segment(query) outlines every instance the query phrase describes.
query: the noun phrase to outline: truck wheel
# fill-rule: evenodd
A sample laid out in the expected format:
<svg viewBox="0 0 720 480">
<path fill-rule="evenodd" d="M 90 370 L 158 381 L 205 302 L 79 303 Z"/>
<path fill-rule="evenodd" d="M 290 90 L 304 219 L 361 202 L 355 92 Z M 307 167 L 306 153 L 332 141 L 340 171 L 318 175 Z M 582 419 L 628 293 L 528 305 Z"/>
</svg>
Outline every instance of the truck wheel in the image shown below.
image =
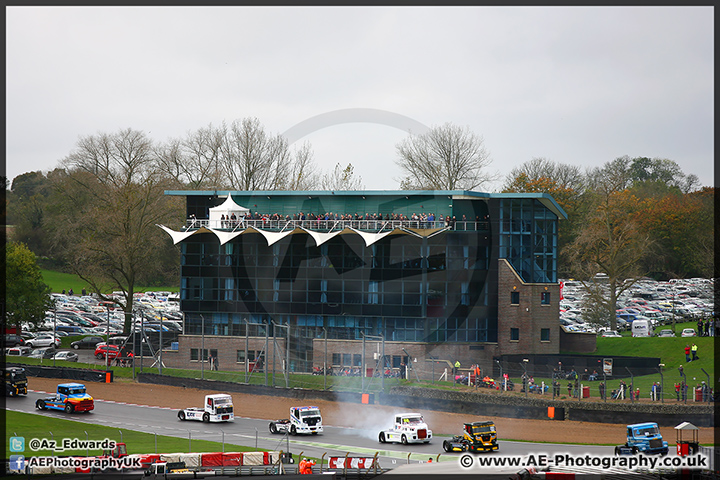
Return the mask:
<svg viewBox="0 0 720 480">
<path fill-rule="evenodd" d="M 445 452 L 449 452 L 448 453 L 452 451 L 452 448 L 449 442 L 445 441 L 443 443 L 443 448 Z"/>
<path fill-rule="evenodd" d="M 380 432 L 379 437 L 378 439 L 380 443 L 386 443 L 386 440 L 384 432 Z"/>
<path fill-rule="evenodd" d="M 206 411 L 203 415 L 202 420 L 203 422 L 208 423 L 210 419 L 210 417 L 208 413 Z"/>
<path fill-rule="evenodd" d="M 290 429 L 290 434 L 292 435 L 296 435 L 297 433 L 297 431 L 295 425 L 292 425 Z"/>
<path fill-rule="evenodd" d="M 79 348 L 79 345 L 78 344 L 74 344 L 73 346 L 72 344 L 72 348 L 76 350 L 80 349 Z"/>
<path fill-rule="evenodd" d="M 633 448 L 632 446 L 632 454 L 635 455 L 638 453 L 638 448 L 634 446 Z"/>
<path fill-rule="evenodd" d="M 47 408 L 45 402 L 42 400 L 38 400 L 36 403 L 36 408 L 40 410 L 46 410 Z"/>
<path fill-rule="evenodd" d="M 179 410 L 178 415 L 179 420 L 184 421 L 185 419 L 185 415 L 184 411 L 180 411 Z"/>
<path fill-rule="evenodd" d="M 407 437 L 404 433 L 401 438 L 401 441 L 403 445 L 407 445 L 408 443 Z"/>
<path fill-rule="evenodd" d="M 72 413 L 74 412 L 74 408 L 72 404 L 68 403 L 65 407 L 65 412 L 68 413 Z"/>
<path fill-rule="evenodd" d="M 275 424 L 271 422 L 269 425 L 269 429 L 270 433 L 275 434 L 277 433 L 277 428 Z"/>
</svg>

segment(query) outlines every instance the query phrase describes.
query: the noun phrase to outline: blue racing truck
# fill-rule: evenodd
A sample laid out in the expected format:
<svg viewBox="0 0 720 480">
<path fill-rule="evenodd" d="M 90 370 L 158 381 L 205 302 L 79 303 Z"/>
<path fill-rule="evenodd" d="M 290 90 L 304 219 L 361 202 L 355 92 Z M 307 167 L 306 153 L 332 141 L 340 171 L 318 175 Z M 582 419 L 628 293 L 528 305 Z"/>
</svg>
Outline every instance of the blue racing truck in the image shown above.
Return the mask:
<svg viewBox="0 0 720 480">
<path fill-rule="evenodd" d="M 58 384 L 56 394 L 36 401 L 36 408 L 40 410 L 45 410 L 49 409 L 58 410 L 63 410 L 68 413 L 79 412 L 87 412 L 94 409 L 94 399 L 86 391 L 85 384 L 75 383 Z"/>
<path fill-rule="evenodd" d="M 630 455 L 638 453 L 668 455 L 668 443 L 664 441 L 658 427 L 657 423 L 648 422 L 648 423 L 631 424 L 627 426 L 627 439 L 626 444 L 615 447 L 615 455 Z"/>
</svg>

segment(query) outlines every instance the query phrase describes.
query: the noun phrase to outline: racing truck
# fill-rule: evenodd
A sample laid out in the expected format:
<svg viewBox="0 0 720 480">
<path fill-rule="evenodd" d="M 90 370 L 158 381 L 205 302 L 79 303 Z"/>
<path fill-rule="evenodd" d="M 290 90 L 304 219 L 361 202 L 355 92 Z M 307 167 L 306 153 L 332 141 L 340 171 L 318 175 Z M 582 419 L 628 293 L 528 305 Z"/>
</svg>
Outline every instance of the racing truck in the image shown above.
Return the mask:
<svg viewBox="0 0 720 480">
<path fill-rule="evenodd" d="M 380 431 L 378 438 L 380 443 L 384 443 L 389 442 L 406 444 L 411 443 L 429 443 L 432 437 L 432 432 L 424 421 L 423 416 L 418 413 L 403 413 L 401 414 L 396 414 L 394 426 L 388 430 Z"/>
<path fill-rule="evenodd" d="M 231 394 L 213 394 L 205 396 L 204 408 L 192 407 L 178 411 L 178 418 L 183 421 L 186 420 L 198 420 L 206 423 L 211 422 L 225 422 L 234 420 L 234 411 Z"/>
<path fill-rule="evenodd" d="M 27 387 L 28 383 L 24 368 L 20 367 L 14 367 L 6 366 L 4 379 L 5 383 L 5 395 L 10 396 L 27 395 Z"/>
<path fill-rule="evenodd" d="M 615 455 L 630 455 L 638 453 L 667 455 L 669 450 L 668 443 L 664 441 L 658 427 L 657 423 L 650 422 L 627 425 L 627 440 L 625 444 L 615 447 Z"/>
<path fill-rule="evenodd" d="M 443 449 L 447 452 L 463 452 L 468 451 L 473 452 L 498 450 L 497 436 L 495 424 L 491 421 L 483 421 L 485 422 L 464 423 L 462 435 L 457 435 L 443 441 Z"/>
<path fill-rule="evenodd" d="M 271 421 L 269 424 L 269 431 L 274 434 L 279 433 L 288 433 L 292 435 L 301 434 L 317 434 L 323 432 L 322 419 L 319 407 L 315 406 L 290 407 L 290 418 Z"/>
<path fill-rule="evenodd" d="M 85 384 L 75 383 L 58 384 L 56 394 L 36 401 L 36 408 L 40 410 L 45 410 L 49 409 L 56 410 L 63 410 L 68 413 L 79 412 L 88 412 L 94 409 L 94 399 L 86 391 Z"/>
</svg>

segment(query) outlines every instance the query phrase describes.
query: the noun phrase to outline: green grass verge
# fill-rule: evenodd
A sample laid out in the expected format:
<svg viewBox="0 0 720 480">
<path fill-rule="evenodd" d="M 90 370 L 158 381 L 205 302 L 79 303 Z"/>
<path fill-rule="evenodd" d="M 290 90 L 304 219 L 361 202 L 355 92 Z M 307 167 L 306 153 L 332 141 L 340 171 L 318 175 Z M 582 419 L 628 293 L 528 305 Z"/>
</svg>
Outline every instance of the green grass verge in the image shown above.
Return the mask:
<svg viewBox="0 0 720 480">
<path fill-rule="evenodd" d="M 81 295 L 83 287 L 88 293 L 91 291 L 89 284 L 76 275 L 72 274 L 43 269 L 40 269 L 44 283 L 48 285 L 53 293 L 61 293 L 64 289 L 67 293 L 72 288 L 74 295 Z M 156 291 L 162 291 L 179 292 L 179 286 L 161 286 L 157 287 L 135 286 L 135 292 Z M 102 293 L 107 294 L 112 293 L 113 288 L 104 289 Z"/>
<path fill-rule="evenodd" d="M 62 439 L 101 440 L 108 439 L 126 443 L 128 453 L 178 453 L 189 452 L 190 446 L 193 452 L 223 452 L 223 445 L 220 438 L 218 442 L 158 435 L 128 430 L 89 424 L 40 415 L 10 411 L 5 411 L 6 432 L 8 436 L 21 436 L 25 438 L 26 448 L 22 453 L 26 456 L 85 456 L 89 452 L 85 450 L 70 450 L 62 452 L 52 452 L 48 450 L 33 451 L 29 449 L 29 443 L 31 439 L 53 439 L 60 443 Z M 236 445 L 226 442 L 224 451 L 231 452 L 259 451 L 258 449 Z M 101 450 L 90 450 L 89 455 L 94 456 L 103 454 Z M 6 458 L 18 452 L 10 452 L 8 444 L 6 448 Z"/>
</svg>

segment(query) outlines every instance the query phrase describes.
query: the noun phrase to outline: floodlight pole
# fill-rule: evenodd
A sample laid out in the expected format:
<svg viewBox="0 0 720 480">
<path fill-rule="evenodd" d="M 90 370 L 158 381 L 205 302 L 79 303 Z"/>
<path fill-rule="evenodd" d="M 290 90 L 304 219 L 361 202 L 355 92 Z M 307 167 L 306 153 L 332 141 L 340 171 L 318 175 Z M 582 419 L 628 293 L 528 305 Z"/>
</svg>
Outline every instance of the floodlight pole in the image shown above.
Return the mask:
<svg viewBox="0 0 720 480">
<path fill-rule="evenodd" d="M 201 313 L 200 315 L 201 319 L 201 350 L 200 354 L 201 370 L 201 379 L 204 380 L 204 360 L 205 362 L 204 355 L 204 317 Z"/>
</svg>

